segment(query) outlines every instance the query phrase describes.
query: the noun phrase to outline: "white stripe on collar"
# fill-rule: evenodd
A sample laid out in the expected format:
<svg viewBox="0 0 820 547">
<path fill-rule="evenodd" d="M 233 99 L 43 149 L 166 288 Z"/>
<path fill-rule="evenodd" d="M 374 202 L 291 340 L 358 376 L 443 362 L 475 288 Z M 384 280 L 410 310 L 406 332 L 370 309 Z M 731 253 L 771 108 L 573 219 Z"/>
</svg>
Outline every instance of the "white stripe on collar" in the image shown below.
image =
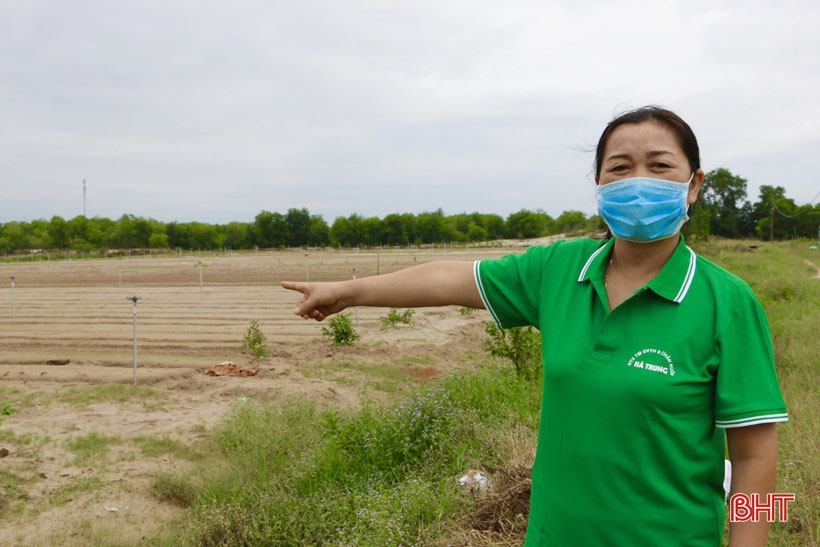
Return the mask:
<svg viewBox="0 0 820 547">
<path fill-rule="evenodd" d="M 679 303 L 684 299 L 690 287 L 696 271 L 696 255 L 692 249 L 687 246 L 686 247 L 690 254 L 689 260 L 689 264 L 684 281 L 678 293 L 674 299 L 674 302 Z"/>
<path fill-rule="evenodd" d="M 674 302 L 678 303 L 682 302 L 691 286 L 696 270 L 696 253 L 686 245 L 686 249 L 690 252 L 688 268 L 681 287 L 679 291 L 673 300 Z M 577 281 L 580 282 L 584 280 L 592 263 L 597 256 L 606 249 L 606 244 L 595 251 L 586 262 L 581 271 Z"/>
<path fill-rule="evenodd" d="M 582 269 L 577 281 L 579 282 L 583 281 L 589 268 L 594 260 L 597 256 L 599 254 L 607 248 L 607 245 L 603 245 L 592 254 Z"/>
</svg>

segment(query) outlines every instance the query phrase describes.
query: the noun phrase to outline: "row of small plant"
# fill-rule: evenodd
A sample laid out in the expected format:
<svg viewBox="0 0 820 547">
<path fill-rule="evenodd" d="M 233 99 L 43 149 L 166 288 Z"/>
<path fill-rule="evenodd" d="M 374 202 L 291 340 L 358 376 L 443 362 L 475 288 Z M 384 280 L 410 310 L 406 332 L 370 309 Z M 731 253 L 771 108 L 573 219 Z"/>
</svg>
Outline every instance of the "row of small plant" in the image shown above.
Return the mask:
<svg viewBox="0 0 820 547">
<path fill-rule="evenodd" d="M 353 345 L 359 340 L 360 336 L 353 326 L 350 313 L 344 313 L 336 315 L 329 320 L 329 326 L 321 328 L 323 335 L 331 339 L 333 345 L 338 346 L 349 346 Z M 393 328 L 403 325 L 413 325 L 414 321 L 412 320 L 415 310 L 409 308 L 400 313 L 396 308 L 391 308 L 386 316 L 379 318 L 382 329 Z"/>
<path fill-rule="evenodd" d="M 322 334 L 331 339 L 333 346 L 352 346 L 361 338 L 350 318 L 350 312 L 336 315 L 329 319 L 327 327 L 322 327 Z M 243 338 L 242 350 L 249 354 L 252 362 L 256 364 L 267 355 L 267 340 L 259 325 L 258 320 L 253 319 Z M 399 312 L 396 308 L 391 308 L 386 317 L 379 318 L 383 330 L 401 325 L 414 325 L 412 318 L 416 310 L 410 309 Z"/>
<path fill-rule="evenodd" d="M 493 356 L 510 360 L 519 373 L 537 373 L 540 365 L 540 337 L 532 327 L 503 329 L 488 321 L 485 330 L 491 340 L 485 342 L 485 349 Z M 330 339 L 334 346 L 351 346 L 361 338 L 353 325 L 350 313 L 341 313 L 330 318 L 327 327 L 322 327 L 322 334 Z M 255 363 L 267 355 L 266 338 L 259 326 L 258 321 L 254 319 L 249 326 L 241 348 L 247 351 Z M 414 325 L 413 316 L 416 310 L 408 309 L 401 312 L 392 307 L 387 316 L 379 318 L 382 329 L 392 328 L 401 325 Z M 471 312 L 466 308 L 461 308 L 459 313 L 466 314 Z"/>
</svg>

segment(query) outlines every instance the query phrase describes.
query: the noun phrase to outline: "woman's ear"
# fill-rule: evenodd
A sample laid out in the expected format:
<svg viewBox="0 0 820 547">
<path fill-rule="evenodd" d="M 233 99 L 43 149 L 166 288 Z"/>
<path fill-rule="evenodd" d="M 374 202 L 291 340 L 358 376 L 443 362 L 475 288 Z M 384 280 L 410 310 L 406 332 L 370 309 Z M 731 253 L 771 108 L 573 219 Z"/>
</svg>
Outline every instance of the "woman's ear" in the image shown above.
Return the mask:
<svg viewBox="0 0 820 547">
<path fill-rule="evenodd" d="M 695 173 L 689 185 L 689 188 L 687 201 L 690 206 L 694 204 L 697 200 L 703 182 L 705 177 L 705 173 L 702 169 L 698 169 Z"/>
</svg>

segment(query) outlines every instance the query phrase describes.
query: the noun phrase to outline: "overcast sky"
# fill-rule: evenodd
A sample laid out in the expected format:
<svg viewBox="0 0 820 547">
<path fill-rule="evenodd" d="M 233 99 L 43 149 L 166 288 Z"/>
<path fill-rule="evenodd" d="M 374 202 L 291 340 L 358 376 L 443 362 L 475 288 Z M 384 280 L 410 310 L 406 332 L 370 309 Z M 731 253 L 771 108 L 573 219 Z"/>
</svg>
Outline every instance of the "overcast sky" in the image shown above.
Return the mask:
<svg viewBox="0 0 820 547">
<path fill-rule="evenodd" d="M 757 201 L 759 185 L 780 185 L 799 204 L 817 201 L 820 134 L 820 3 L 815 0 L 549 1 L 371 1 L 185 0 L 97 1 L 9 0 L 0 4 L 0 222 L 83 215 L 83 180 L 87 181 L 86 215 L 113 218 L 128 214 L 165 221 L 249 222 L 262 210 L 277 211 L 305 207 L 329 221 L 355 213 L 371 216 L 442 209 L 447 214 L 476 211 L 506 215 L 521 209 L 542 209 L 555 217 L 566 209 L 595 213 L 591 148 L 614 113 L 649 103 L 665 105 L 686 118 L 699 137 L 704 170 L 724 167 L 748 180 L 749 199 Z"/>
</svg>

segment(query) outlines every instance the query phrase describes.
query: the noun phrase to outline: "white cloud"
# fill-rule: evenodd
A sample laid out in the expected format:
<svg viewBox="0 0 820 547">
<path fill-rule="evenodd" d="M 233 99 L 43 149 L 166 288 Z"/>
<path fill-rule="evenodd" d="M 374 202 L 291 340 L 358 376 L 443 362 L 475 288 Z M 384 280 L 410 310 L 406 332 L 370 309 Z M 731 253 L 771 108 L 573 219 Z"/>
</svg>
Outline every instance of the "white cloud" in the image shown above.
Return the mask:
<svg viewBox="0 0 820 547">
<path fill-rule="evenodd" d="M 0 6 L 0 117 L 0 168 L 9 191 L 0 206 L 0 221 L 81 214 L 81 180 L 89 180 L 89 215 L 114 217 L 127 213 L 164 220 L 249 221 L 262 209 L 279 210 L 304 206 L 328 219 L 357 212 L 367 215 L 433 210 L 508 213 L 524 208 L 542 208 L 555 215 L 566 209 L 594 210 L 589 173 L 592 156 L 581 150 L 593 144 L 613 112 L 647 103 L 667 104 L 690 122 L 700 138 L 705 168 L 725 167 L 749 179 L 751 198 L 760 184 L 781 184 L 796 201 L 809 200 L 818 190 L 809 161 L 820 140 L 818 41 L 814 26 L 820 9 L 811 2 L 682 2 L 405 2 L 174 2 L 53 4 L 44 0 Z"/>
</svg>

